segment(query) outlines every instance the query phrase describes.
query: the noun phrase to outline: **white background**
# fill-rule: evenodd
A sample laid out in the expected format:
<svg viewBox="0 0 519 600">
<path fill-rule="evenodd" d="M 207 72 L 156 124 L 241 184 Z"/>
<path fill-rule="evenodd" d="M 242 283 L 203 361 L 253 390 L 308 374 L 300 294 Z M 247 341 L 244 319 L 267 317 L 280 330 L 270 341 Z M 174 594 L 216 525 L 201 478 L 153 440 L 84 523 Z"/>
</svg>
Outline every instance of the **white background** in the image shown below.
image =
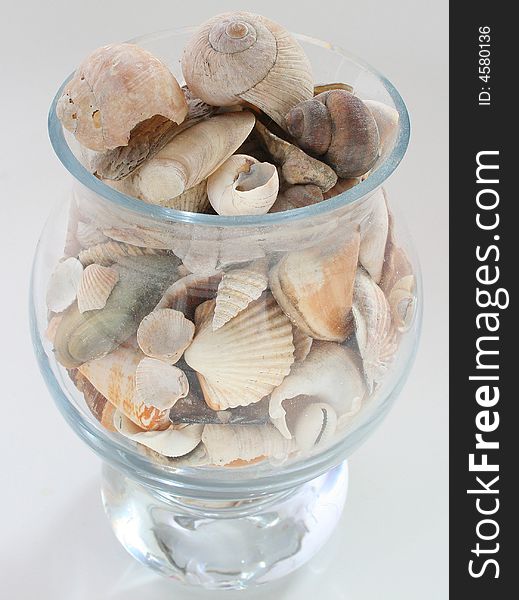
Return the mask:
<svg viewBox="0 0 519 600">
<path fill-rule="evenodd" d="M 353 600 L 442 600 L 447 598 L 447 474 L 447 358 L 447 153 L 447 29 L 447 0 L 364 0 L 360 2 L 254 0 L 201 2 L 104 0 L 2 1 L 0 167 L 1 287 L 1 447 L 2 466 L 0 495 L 0 596 L 7 599 L 76 600 L 232 598 L 237 594 L 189 592 L 146 571 L 129 557 L 114 538 L 102 512 L 98 491 L 99 460 L 68 429 L 52 402 L 37 369 L 29 340 L 27 313 L 27 288 L 32 256 L 39 232 L 53 204 L 64 194 L 69 183 L 66 174 L 54 156 L 46 135 L 46 110 L 57 87 L 85 55 L 98 46 L 164 28 L 196 24 L 218 12 L 239 8 L 262 13 L 290 28 L 340 45 L 377 67 L 397 86 L 409 107 L 414 131 L 407 157 L 387 186 L 391 199 L 404 210 L 424 268 L 425 314 L 420 350 L 409 381 L 389 417 L 351 459 L 350 495 L 340 525 L 327 546 L 300 572 L 271 588 L 244 593 L 239 598 Z"/>
</svg>

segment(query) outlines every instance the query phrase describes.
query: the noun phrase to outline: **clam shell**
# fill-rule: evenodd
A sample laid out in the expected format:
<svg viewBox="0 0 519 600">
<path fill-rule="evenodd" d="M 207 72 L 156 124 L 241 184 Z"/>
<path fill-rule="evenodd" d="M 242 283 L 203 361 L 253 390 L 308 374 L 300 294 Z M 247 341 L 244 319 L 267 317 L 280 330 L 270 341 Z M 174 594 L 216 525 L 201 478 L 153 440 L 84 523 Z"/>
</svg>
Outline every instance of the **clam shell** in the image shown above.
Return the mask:
<svg viewBox="0 0 519 600">
<path fill-rule="evenodd" d="M 294 436 L 298 449 L 305 451 L 311 451 L 315 446 L 327 444 L 333 436 L 337 428 L 337 415 L 333 407 L 325 403 L 313 403 L 303 409 L 297 419 L 294 428 Z"/>
<path fill-rule="evenodd" d="M 224 325 L 248 306 L 253 301 L 259 298 L 268 285 L 267 265 L 266 260 L 259 260 L 248 266 L 231 269 L 224 274 L 218 288 L 212 326 L 213 330 L 217 330 Z"/>
<path fill-rule="evenodd" d="M 415 292 L 416 284 L 414 275 L 409 275 L 402 278 L 396 282 L 388 296 L 388 302 L 390 307 L 394 327 L 400 333 L 407 331 L 410 327 L 414 316 L 416 304 L 416 297 Z"/>
<path fill-rule="evenodd" d="M 161 299 L 155 308 L 155 311 L 166 308 L 173 309 L 179 311 L 185 315 L 187 319 L 193 320 L 195 315 L 195 309 L 204 302 L 215 297 L 222 276 L 218 274 L 210 276 L 191 274 L 180 279 L 171 285 L 164 293 Z"/>
<path fill-rule="evenodd" d="M 147 405 L 137 396 L 135 383 L 137 367 L 144 356 L 132 348 L 121 346 L 106 356 L 88 362 L 79 367 L 80 373 L 112 404 L 139 427 L 145 430 L 164 429 L 169 425 L 169 411 Z"/>
<path fill-rule="evenodd" d="M 308 335 L 316 339 L 344 342 L 350 332 L 349 319 L 353 293 L 353 284 L 358 257 L 359 235 L 356 231 L 341 247 L 319 247 L 290 253 L 284 256 L 270 272 L 269 281 L 272 293 L 284 311 L 298 328 Z"/>
<path fill-rule="evenodd" d="M 112 291 L 119 279 L 118 273 L 115 269 L 95 264 L 90 264 L 83 272 L 77 293 L 78 307 L 80 314 L 92 310 L 100 309 L 104 307 Z"/>
<path fill-rule="evenodd" d="M 114 425 L 117 431 L 125 437 L 134 441 L 152 450 L 165 457 L 180 457 L 186 455 L 196 448 L 200 442 L 203 429 L 203 425 L 187 425 L 179 427 L 171 426 L 164 430 L 156 431 L 144 431 L 138 427 L 121 412 L 117 411 L 114 416 Z"/>
<path fill-rule="evenodd" d="M 198 307 L 195 317 L 197 328 L 194 340 L 184 354 L 185 361 L 196 371 L 207 404 L 215 410 L 224 410 L 230 407 L 244 406 L 259 401 L 276 387 L 289 372 L 294 359 L 294 347 L 292 341 L 292 327 L 289 321 L 270 294 L 266 293 L 254 301 L 229 322 L 215 331 L 212 329 L 215 301 L 209 301 Z"/>
<path fill-rule="evenodd" d="M 282 401 L 301 396 L 309 397 L 332 406 L 339 417 L 344 414 L 349 413 L 354 407 L 358 409 L 366 391 L 356 355 L 351 349 L 332 343 L 314 341 L 310 352 L 305 360 L 294 364 L 290 373 L 278 387 L 271 394 L 269 408 L 270 419 L 284 437 L 290 438 L 292 434 L 289 430 L 286 421 L 286 412 Z"/>
<path fill-rule="evenodd" d="M 289 453 L 295 449 L 294 443 L 282 437 L 276 429 L 270 425 L 263 426 L 217 425 L 206 425 L 203 430 L 202 437 L 210 462 L 219 466 L 227 465 L 237 460 L 249 461 L 261 456 L 270 458 L 283 459 L 287 457 Z"/>
<path fill-rule="evenodd" d="M 77 240 L 80 244 L 82 248 L 88 248 L 92 246 L 106 242 L 108 239 L 94 224 L 81 221 L 79 221 L 77 225 L 77 230 L 76 232 Z"/>
<path fill-rule="evenodd" d="M 186 376 L 182 370 L 174 366 L 157 359 L 146 357 L 141 360 L 136 368 L 135 379 L 135 386 L 138 399 L 142 401 L 147 407 L 154 407 L 160 410 L 168 410 L 181 398 L 185 397 L 189 391 L 189 383 Z"/>
<path fill-rule="evenodd" d="M 70 257 L 57 264 L 49 280 L 46 296 L 46 301 L 48 309 L 54 312 L 59 313 L 68 308 L 76 299 L 78 287 L 83 273 L 83 266 L 76 258 Z"/>
<path fill-rule="evenodd" d="M 119 261 L 120 257 L 134 256 L 163 255 L 164 252 L 149 248 L 145 248 L 115 241 L 109 241 L 107 242 L 93 246 L 81 251 L 78 256 L 79 262 L 85 267 L 95 263 L 106 267 L 110 266 Z"/>
<path fill-rule="evenodd" d="M 180 359 L 184 351 L 190 344 L 194 334 L 195 328 L 194 324 L 186 318 L 182 312 L 168 308 L 154 310 L 142 320 L 137 331 L 137 340 L 140 348 L 147 356 L 174 364 Z"/>
<path fill-rule="evenodd" d="M 367 220 L 361 222 L 360 233 L 359 262 L 371 276 L 376 283 L 380 282 L 382 275 L 389 225 L 386 201 L 383 190 L 379 189 L 373 195 L 369 202 L 373 204 L 373 209 Z"/>
<path fill-rule="evenodd" d="M 376 385 L 382 380 L 388 368 L 387 351 L 388 344 L 393 345 L 391 338 L 391 311 L 387 300 L 382 290 L 363 269 L 359 267 L 355 280 L 353 305 L 352 310 L 355 326 L 355 332 L 360 354 L 362 358 L 365 377 L 370 394 Z"/>
<path fill-rule="evenodd" d="M 261 163 L 251 156 L 236 154 L 227 159 L 208 179 L 207 186 L 207 192 L 211 205 L 218 214 L 230 216 L 245 215 L 259 215 L 267 213 L 276 200 L 279 188 L 279 182 L 278 173 L 275 166 L 267 162 Z"/>
</svg>

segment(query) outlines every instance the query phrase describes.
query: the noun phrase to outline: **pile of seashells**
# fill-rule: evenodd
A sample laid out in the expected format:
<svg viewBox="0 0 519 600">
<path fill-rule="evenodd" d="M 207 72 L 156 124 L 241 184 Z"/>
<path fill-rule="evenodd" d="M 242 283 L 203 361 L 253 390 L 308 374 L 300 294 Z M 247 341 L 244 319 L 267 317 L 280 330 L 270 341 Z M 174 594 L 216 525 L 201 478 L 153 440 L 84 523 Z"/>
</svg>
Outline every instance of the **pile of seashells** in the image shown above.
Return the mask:
<svg viewBox="0 0 519 600">
<path fill-rule="evenodd" d="M 125 239 L 120 230 L 91 215 L 74 219 L 67 250 L 50 277 L 47 295 L 49 322 L 47 334 L 59 363 L 64 366 L 92 412 L 105 428 L 136 442 L 139 449 L 171 464 L 233 466 L 305 456 L 335 441 L 383 379 L 404 332 L 411 326 L 415 304 L 415 277 L 404 251 L 397 245 L 383 190 L 374 193 L 369 219 L 340 242 L 265 256 L 206 272 L 147 237 Z M 58 118 L 83 149 L 85 165 L 106 184 L 145 202 L 184 211 L 233 216 L 292 210 L 326 200 L 361 182 L 392 147 L 398 127 L 398 113 L 388 105 L 358 98 L 348 84 L 314 85 L 310 64 L 301 47 L 283 27 L 261 16 L 237 11 L 212 18 L 198 29 L 185 49 L 181 65 L 186 84 L 183 88 L 165 65 L 143 48 L 129 44 L 114 44 L 97 49 L 79 67 L 57 103 Z"/>
</svg>

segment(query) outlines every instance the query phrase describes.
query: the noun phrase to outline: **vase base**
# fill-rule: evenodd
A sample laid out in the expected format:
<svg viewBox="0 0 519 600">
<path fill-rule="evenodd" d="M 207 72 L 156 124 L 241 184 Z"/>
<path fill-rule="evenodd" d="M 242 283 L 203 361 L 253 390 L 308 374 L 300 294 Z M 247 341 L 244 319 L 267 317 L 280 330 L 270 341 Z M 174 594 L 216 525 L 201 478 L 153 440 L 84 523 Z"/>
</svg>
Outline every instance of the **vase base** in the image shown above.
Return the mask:
<svg viewBox="0 0 519 600">
<path fill-rule="evenodd" d="M 182 498 L 164 498 L 105 464 L 103 468 L 102 498 L 106 514 L 119 541 L 132 556 L 144 565 L 180 582 L 209 589 L 240 589 L 274 581 L 292 572 L 308 561 L 322 546 L 332 533 L 341 515 L 346 497 L 348 481 L 347 463 L 345 462 L 329 472 L 286 493 L 239 502 L 210 504 Z"/>
</svg>

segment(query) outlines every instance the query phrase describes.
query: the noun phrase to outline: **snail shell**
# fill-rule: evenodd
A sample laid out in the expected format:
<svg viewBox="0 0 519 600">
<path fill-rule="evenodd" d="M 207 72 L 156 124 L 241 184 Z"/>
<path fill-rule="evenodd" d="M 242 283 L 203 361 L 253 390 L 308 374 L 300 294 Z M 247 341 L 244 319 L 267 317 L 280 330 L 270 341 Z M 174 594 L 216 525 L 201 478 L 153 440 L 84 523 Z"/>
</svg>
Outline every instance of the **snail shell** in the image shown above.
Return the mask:
<svg viewBox="0 0 519 600">
<path fill-rule="evenodd" d="M 292 109 L 286 116 L 287 129 L 302 149 L 319 156 L 334 169 L 340 178 L 358 177 L 366 173 L 378 159 L 380 140 L 376 121 L 371 112 L 361 100 L 346 90 L 333 90 L 319 94 L 311 100 L 302 103 Z"/>
<path fill-rule="evenodd" d="M 58 117 L 66 129 L 72 132 L 80 143 L 90 149 L 101 152 L 126 145 L 135 126 L 158 114 L 179 124 L 184 120 L 188 111 L 187 102 L 178 83 L 167 67 L 149 52 L 133 44 L 113 44 L 96 49 L 79 67 L 58 102 L 56 110 Z"/>
<path fill-rule="evenodd" d="M 198 97 L 208 104 L 220 106 L 230 106 L 247 102 L 261 109 L 281 126 L 285 127 L 285 116 L 290 109 L 302 101 L 311 99 L 313 95 L 313 79 L 309 61 L 301 47 L 283 27 L 261 16 L 245 12 L 234 12 L 216 16 L 202 25 L 187 44 L 182 61 L 182 70 L 189 89 Z"/>
</svg>

